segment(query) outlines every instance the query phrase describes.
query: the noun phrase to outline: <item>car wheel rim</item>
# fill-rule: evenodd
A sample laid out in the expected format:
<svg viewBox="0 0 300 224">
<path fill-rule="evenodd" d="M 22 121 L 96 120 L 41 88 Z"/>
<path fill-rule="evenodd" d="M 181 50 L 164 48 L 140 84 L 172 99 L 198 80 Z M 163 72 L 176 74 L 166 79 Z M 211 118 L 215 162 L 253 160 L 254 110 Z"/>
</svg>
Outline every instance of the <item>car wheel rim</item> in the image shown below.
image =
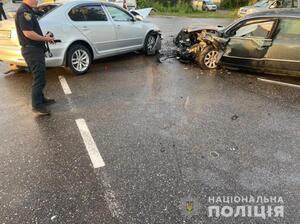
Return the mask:
<svg viewBox="0 0 300 224">
<path fill-rule="evenodd" d="M 150 36 L 148 40 L 147 47 L 148 50 L 152 50 L 154 47 L 156 40 L 154 36 Z"/>
<path fill-rule="evenodd" d="M 204 63 L 208 68 L 213 69 L 217 67 L 217 62 L 218 54 L 220 54 L 216 51 L 215 50 L 208 52 L 205 57 L 204 59 Z"/>
<path fill-rule="evenodd" d="M 89 56 L 87 52 L 81 49 L 77 49 L 72 55 L 72 59 L 71 57 L 72 63 L 72 65 L 76 70 L 80 72 L 84 71 L 88 68 L 90 60 Z"/>
</svg>

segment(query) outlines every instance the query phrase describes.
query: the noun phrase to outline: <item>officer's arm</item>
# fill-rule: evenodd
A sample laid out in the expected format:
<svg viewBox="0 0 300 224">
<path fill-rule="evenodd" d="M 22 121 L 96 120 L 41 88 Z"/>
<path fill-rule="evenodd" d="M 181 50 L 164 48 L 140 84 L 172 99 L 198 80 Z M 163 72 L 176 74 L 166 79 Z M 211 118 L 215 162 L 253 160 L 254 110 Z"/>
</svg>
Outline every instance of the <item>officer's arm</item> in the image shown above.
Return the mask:
<svg viewBox="0 0 300 224">
<path fill-rule="evenodd" d="M 53 38 L 46 36 L 42 36 L 33 31 L 31 31 L 23 30 L 23 34 L 26 35 L 24 36 L 32 40 L 36 41 L 51 42 Z"/>
</svg>

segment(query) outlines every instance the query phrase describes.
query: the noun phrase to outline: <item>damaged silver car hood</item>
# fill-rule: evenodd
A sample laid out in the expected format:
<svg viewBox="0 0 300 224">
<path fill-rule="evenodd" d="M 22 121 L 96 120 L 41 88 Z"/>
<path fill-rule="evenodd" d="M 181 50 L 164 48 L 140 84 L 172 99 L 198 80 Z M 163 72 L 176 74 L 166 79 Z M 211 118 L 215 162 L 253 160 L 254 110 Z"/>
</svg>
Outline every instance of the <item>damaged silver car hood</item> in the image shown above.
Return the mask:
<svg viewBox="0 0 300 224">
<path fill-rule="evenodd" d="M 183 28 L 188 32 L 192 32 L 204 30 L 211 30 L 220 31 L 224 29 L 224 27 L 222 26 L 207 26 L 203 25 L 205 26 L 194 26 Z"/>
<path fill-rule="evenodd" d="M 134 10 L 136 9 L 132 10 L 129 11 L 135 15 L 139 15 L 143 17 L 143 19 L 145 19 L 149 16 L 153 9 L 154 8 L 146 8 L 142 9 Z"/>
</svg>

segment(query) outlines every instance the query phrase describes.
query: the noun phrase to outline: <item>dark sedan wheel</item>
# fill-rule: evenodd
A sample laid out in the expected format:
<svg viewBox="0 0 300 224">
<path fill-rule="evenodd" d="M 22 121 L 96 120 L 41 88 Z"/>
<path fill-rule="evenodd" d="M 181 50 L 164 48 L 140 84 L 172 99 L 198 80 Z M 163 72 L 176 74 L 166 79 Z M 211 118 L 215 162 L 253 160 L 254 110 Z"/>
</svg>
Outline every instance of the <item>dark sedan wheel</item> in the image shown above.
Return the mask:
<svg viewBox="0 0 300 224">
<path fill-rule="evenodd" d="M 198 64 L 199 64 L 201 68 L 205 70 L 210 69 L 216 69 L 218 66 L 218 60 L 219 54 L 218 50 L 211 46 L 209 46 L 204 49 L 196 56 L 196 60 Z"/>
<path fill-rule="evenodd" d="M 69 49 L 67 59 L 69 69 L 75 74 L 78 75 L 82 75 L 86 73 L 89 69 L 92 62 L 92 58 L 91 53 L 89 50 L 89 49 L 82 45 L 74 45 Z"/>
<path fill-rule="evenodd" d="M 156 33 L 152 32 L 150 32 L 146 37 L 144 47 L 144 51 L 146 55 L 155 55 L 156 53 L 156 51 L 154 49 L 156 43 L 157 35 Z"/>
</svg>

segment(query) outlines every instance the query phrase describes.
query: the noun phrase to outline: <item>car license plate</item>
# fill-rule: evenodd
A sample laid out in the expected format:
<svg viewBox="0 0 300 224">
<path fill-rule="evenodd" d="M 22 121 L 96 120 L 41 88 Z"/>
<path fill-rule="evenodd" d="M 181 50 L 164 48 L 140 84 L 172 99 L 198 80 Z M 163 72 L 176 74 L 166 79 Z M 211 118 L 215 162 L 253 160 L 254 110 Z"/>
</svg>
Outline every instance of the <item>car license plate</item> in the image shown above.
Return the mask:
<svg viewBox="0 0 300 224">
<path fill-rule="evenodd" d="M 11 37 L 11 31 L 7 30 L 0 30 L 0 39 L 10 39 Z"/>
</svg>

